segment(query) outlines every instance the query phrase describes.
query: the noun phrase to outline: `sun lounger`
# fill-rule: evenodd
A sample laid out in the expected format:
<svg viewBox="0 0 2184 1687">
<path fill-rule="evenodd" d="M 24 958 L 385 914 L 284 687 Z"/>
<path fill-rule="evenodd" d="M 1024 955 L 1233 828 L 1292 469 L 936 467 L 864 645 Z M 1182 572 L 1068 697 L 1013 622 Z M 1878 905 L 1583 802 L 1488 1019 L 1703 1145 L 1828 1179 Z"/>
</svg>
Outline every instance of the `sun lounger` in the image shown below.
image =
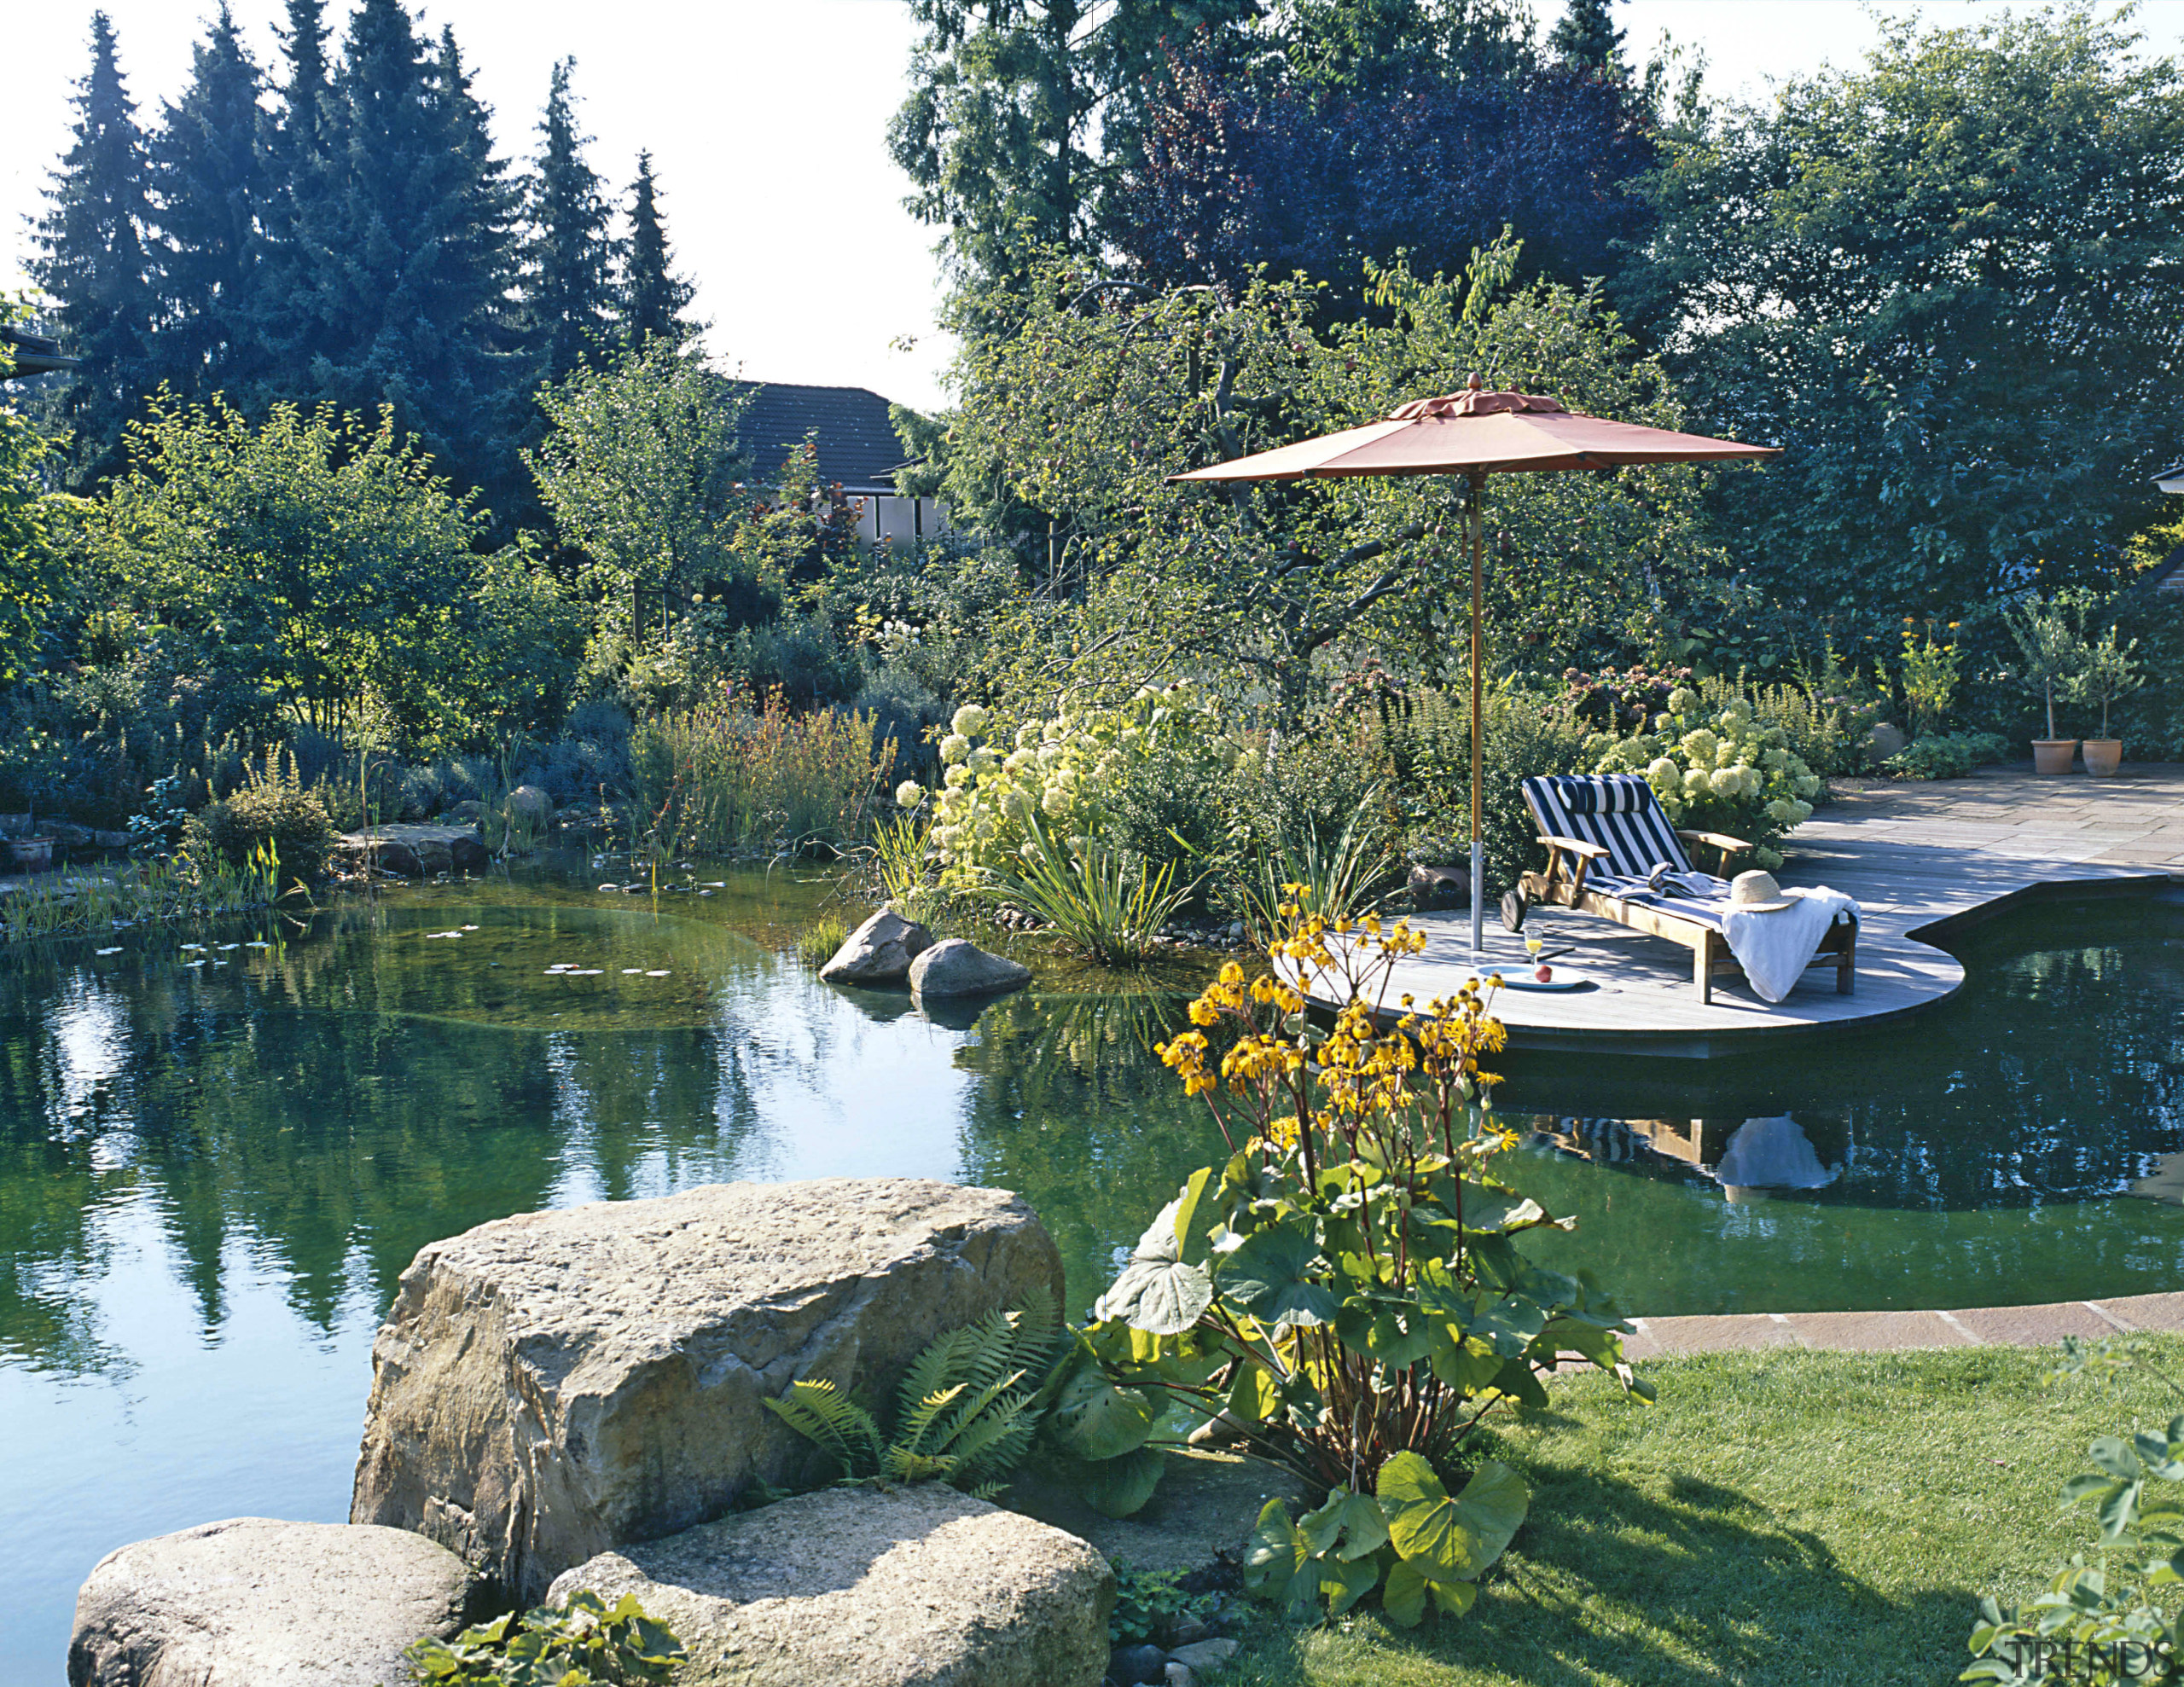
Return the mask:
<svg viewBox="0 0 2184 1687">
<path fill-rule="evenodd" d="M 1648 783 L 1635 775 L 1539 776 L 1522 780 L 1519 788 L 1548 855 L 1544 871 L 1527 872 L 1504 905 L 1504 923 L 1517 930 L 1529 905 L 1550 905 L 1586 913 L 1677 943 L 1693 951 L 1694 987 L 1701 1002 L 1711 1001 L 1715 974 L 1742 975 L 1722 933 L 1721 914 L 1728 890 L 1725 880 L 1693 870 L 1685 844 L 1702 845 L 1718 852 L 1724 862 L 1751 848 L 1746 842 L 1722 834 L 1673 828 Z M 1810 964 L 1835 965 L 1838 994 L 1853 993 L 1856 924 L 1848 919 L 1831 927 Z M 1649 882 L 1662 866 L 1670 870 L 1658 890 Z"/>
</svg>

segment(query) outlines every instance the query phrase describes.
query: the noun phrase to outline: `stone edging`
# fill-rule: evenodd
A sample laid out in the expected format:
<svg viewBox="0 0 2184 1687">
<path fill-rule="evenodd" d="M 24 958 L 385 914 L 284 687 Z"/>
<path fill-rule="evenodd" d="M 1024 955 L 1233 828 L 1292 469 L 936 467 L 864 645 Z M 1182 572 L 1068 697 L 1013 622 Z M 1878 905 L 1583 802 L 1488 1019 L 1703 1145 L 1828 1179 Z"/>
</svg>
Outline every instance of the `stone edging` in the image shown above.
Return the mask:
<svg viewBox="0 0 2184 1687">
<path fill-rule="evenodd" d="M 2184 1331 L 2184 1293 L 2172 1292 L 2025 1306 L 1943 1310 L 1767 1313 L 1631 1319 L 1637 1333 L 1625 1341 L 1625 1352 L 1632 1360 L 1698 1353 L 1786 1348 L 1877 1352 L 1995 1344 L 2036 1346 L 2056 1342 L 2067 1335 L 2091 1338 L 2145 1330 Z"/>
</svg>

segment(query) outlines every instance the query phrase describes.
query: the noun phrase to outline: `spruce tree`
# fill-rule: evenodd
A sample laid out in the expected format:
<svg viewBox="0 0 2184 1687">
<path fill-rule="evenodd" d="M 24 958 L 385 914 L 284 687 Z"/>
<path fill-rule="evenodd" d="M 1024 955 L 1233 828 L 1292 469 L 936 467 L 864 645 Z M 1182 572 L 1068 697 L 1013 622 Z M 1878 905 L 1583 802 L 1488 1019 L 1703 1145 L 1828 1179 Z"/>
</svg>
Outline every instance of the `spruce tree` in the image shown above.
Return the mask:
<svg viewBox="0 0 2184 1687">
<path fill-rule="evenodd" d="M 673 272 L 650 154 L 640 152 L 632 193 L 630 226 L 622 287 L 622 325 L 625 339 L 640 346 L 648 339 L 660 337 L 679 342 L 695 330 L 682 316 L 694 295 L 694 287 Z"/>
<path fill-rule="evenodd" d="M 82 360 L 55 397 L 55 416 L 73 432 L 68 477 L 80 487 L 107 472 L 119 461 L 121 428 L 139 407 L 149 375 L 156 297 L 147 240 L 149 214 L 144 142 L 119 66 L 114 32 L 103 11 L 92 14 L 92 68 L 78 84 L 72 144 L 46 193 L 47 210 L 38 224 L 31 275 L 49 299 L 66 351 Z"/>
<path fill-rule="evenodd" d="M 1616 26 L 1610 14 L 1613 0 L 1569 0 L 1567 10 L 1548 37 L 1548 50 L 1564 64 L 1620 80 L 1628 73 L 1619 54 L 1626 32 Z"/>
<path fill-rule="evenodd" d="M 334 119 L 339 128 L 325 238 L 309 241 L 323 347 L 316 365 L 317 390 L 345 408 L 363 411 L 392 404 L 400 427 L 417 438 L 459 482 L 488 490 L 511 480 L 516 467 L 508 432 L 515 397 L 527 387 L 508 322 L 512 199 L 502 162 L 492 157 L 485 109 L 475 98 L 451 33 L 443 33 L 437 53 L 428 53 L 400 0 L 365 0 L 354 15 L 334 84 Z"/>
<path fill-rule="evenodd" d="M 261 223 L 264 250 L 258 293 L 258 336 L 270 359 L 265 378 L 270 396 L 301 399 L 308 396 L 308 374 L 313 357 L 325 347 L 318 286 L 320 261 L 332 234 L 337 200 L 334 168 L 339 113 L 331 84 L 322 0 L 287 0 L 288 28 L 278 33 L 288 69 L 276 107 L 264 130 L 268 200 Z"/>
<path fill-rule="evenodd" d="M 570 84 L 574 61 L 566 58 L 555 65 L 539 130 L 543 145 L 525 188 L 530 230 L 525 250 L 524 304 L 540 377 L 556 381 L 579 366 L 596 366 L 605 345 L 614 304 L 609 206 L 582 151 L 589 138 L 578 132 Z"/>
<path fill-rule="evenodd" d="M 169 105 L 150 148 L 154 220 L 162 236 L 160 330 L 154 346 L 157 374 L 188 398 L 200 398 L 253 377 L 260 366 L 257 293 L 269 194 L 259 132 L 262 77 L 241 39 L 228 6 L 224 3 L 207 37 L 195 47 L 193 78 L 179 102 Z"/>
</svg>

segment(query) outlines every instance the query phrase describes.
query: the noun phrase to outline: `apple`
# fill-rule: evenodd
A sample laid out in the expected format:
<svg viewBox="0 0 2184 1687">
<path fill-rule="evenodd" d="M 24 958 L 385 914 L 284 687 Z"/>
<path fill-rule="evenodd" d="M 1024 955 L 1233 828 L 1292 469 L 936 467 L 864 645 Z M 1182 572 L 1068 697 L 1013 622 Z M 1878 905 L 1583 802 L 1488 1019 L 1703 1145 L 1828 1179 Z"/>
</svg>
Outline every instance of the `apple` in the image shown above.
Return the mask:
<svg viewBox="0 0 2184 1687">
<path fill-rule="evenodd" d="M 1536 981 L 1542 983 L 1546 983 L 1551 982 L 1553 972 L 1552 965 L 1542 964 L 1536 970 L 1534 976 Z"/>
</svg>

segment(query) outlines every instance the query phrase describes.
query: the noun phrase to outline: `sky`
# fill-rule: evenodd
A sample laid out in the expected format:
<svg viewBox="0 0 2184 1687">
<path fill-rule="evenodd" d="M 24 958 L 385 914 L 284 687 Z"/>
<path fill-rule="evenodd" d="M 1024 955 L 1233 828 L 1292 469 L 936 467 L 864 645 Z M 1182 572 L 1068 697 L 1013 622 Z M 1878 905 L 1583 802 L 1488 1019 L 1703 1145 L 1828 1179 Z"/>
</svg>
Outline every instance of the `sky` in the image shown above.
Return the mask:
<svg viewBox="0 0 2184 1687">
<path fill-rule="evenodd" d="M 943 291 L 931 230 L 902 206 L 909 185 L 886 154 L 886 127 L 902 97 L 914 29 L 903 0 L 427 0 L 427 26 L 452 24 L 507 154 L 529 154 L 554 61 L 572 55 L 592 165 L 613 184 L 627 185 L 641 148 L 653 152 L 679 267 L 700 285 L 694 310 L 712 325 L 707 345 L 720 365 L 762 380 L 863 386 L 921 409 L 942 405 L 951 345 L 934 324 Z M 2009 9 L 1990 0 L 1626 0 L 1616 9 L 1635 60 L 1648 58 L 1663 36 L 1706 57 L 1709 88 L 1719 95 L 1763 98 L 1769 82 L 1856 61 L 1877 38 L 1884 14 L 1966 24 Z M 0 287 L 18 287 L 47 173 L 67 145 L 73 84 L 86 67 L 92 0 L 48 0 L 11 9 L 8 96 L 0 101 Z M 187 83 L 192 44 L 216 0 L 102 0 L 116 28 L 125 77 L 147 121 Z M 2136 22 L 2155 51 L 2184 49 L 2184 0 L 2143 0 Z M 235 13 L 261 64 L 278 61 L 271 28 L 282 0 L 233 0 Z M 1543 28 L 1561 13 L 1561 0 L 1535 0 Z"/>
</svg>

